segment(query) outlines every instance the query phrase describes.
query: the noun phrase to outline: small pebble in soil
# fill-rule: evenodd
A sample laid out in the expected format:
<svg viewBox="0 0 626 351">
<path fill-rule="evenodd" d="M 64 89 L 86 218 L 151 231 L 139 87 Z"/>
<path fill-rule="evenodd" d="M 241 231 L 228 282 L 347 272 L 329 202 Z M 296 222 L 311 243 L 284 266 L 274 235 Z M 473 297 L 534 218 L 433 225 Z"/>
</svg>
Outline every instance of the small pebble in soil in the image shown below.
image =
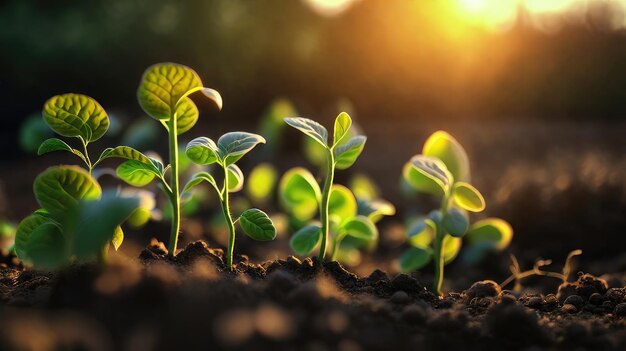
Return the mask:
<svg viewBox="0 0 626 351">
<path fill-rule="evenodd" d="M 530 308 L 532 308 L 536 309 L 541 308 L 544 303 L 544 301 L 542 297 L 538 296 L 534 296 L 529 299 L 528 300 L 525 305 Z"/>
<path fill-rule="evenodd" d="M 624 300 L 624 293 L 623 289 L 617 288 L 611 288 L 606 292 L 606 296 L 612 301 L 618 303 Z"/>
<path fill-rule="evenodd" d="M 598 306 L 602 304 L 605 300 L 604 296 L 598 293 L 593 293 L 589 298 L 589 302 L 594 305 Z"/>
<path fill-rule="evenodd" d="M 619 317 L 623 317 L 626 316 L 626 303 L 621 303 L 617 305 L 614 310 L 615 315 Z"/>
<path fill-rule="evenodd" d="M 562 310 L 567 313 L 573 314 L 578 312 L 578 311 L 577 307 L 571 304 L 566 304 L 562 306 Z"/>
<path fill-rule="evenodd" d="M 501 296 L 501 303 L 504 304 L 511 305 L 509 304 L 514 304 L 517 302 L 517 298 L 515 296 L 508 294 L 506 294 Z"/>
<path fill-rule="evenodd" d="M 577 308 L 579 308 L 583 306 L 584 305 L 584 301 L 582 297 L 578 295 L 572 295 L 565 299 L 564 304 L 564 305 L 569 304 L 574 306 Z"/>
<path fill-rule="evenodd" d="M 410 301 L 410 297 L 409 296 L 405 291 L 400 290 L 396 292 L 391 296 L 390 300 L 392 303 L 401 304 L 405 304 L 409 302 Z"/>
<path fill-rule="evenodd" d="M 483 280 L 485 281 L 480 281 L 473 284 L 470 288 L 466 290 L 465 294 L 470 301 L 475 298 L 490 297 L 494 297 L 501 293 L 501 287 L 495 282 L 491 280 Z"/>
</svg>

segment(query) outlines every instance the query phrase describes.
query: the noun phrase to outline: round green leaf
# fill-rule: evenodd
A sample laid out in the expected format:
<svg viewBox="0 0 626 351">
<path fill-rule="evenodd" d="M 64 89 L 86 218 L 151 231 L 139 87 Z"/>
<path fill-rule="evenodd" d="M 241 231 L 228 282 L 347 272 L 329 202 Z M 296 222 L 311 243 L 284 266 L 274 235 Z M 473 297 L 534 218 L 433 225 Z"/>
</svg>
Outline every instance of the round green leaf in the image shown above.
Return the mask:
<svg viewBox="0 0 626 351">
<path fill-rule="evenodd" d="M 352 121 L 349 115 L 345 112 L 341 112 L 336 118 L 334 124 L 333 145 L 336 145 L 347 135 L 352 124 Z"/>
<path fill-rule="evenodd" d="M 321 197 L 321 192 L 318 184 L 312 174 L 307 170 L 303 168 L 292 168 L 285 173 L 280 180 L 279 187 L 280 202 L 283 208 L 290 214 L 297 219 L 304 222 L 312 218 L 319 210 L 319 204 Z"/>
<path fill-rule="evenodd" d="M 255 240 L 262 241 L 267 241 L 275 239 L 276 235 L 276 229 L 272 221 L 266 213 L 258 209 L 252 208 L 254 209 L 249 209 L 243 212 L 240 217 L 240 224 L 246 235 Z"/>
<path fill-rule="evenodd" d="M 407 236 L 411 245 L 415 247 L 425 248 L 429 247 L 435 236 L 436 229 L 436 225 L 432 219 L 426 218 L 420 218 L 411 224 L 408 228 L 407 232 Z"/>
<path fill-rule="evenodd" d="M 328 133 L 325 127 L 318 123 L 310 119 L 299 117 L 292 118 L 284 118 L 285 122 L 292 127 L 297 129 L 317 142 L 323 146 L 323 147 L 328 148 Z"/>
<path fill-rule="evenodd" d="M 243 187 L 244 183 L 244 177 L 243 173 L 239 167 L 234 164 L 232 164 L 227 167 L 228 173 L 228 191 L 232 193 L 240 191 Z"/>
<path fill-rule="evenodd" d="M 199 117 L 199 112 L 197 107 L 191 99 L 187 98 L 183 98 L 178 104 L 175 109 L 177 118 L 177 134 L 180 135 L 184 133 L 189 130 L 196 124 Z"/>
<path fill-rule="evenodd" d="M 396 210 L 394 206 L 390 203 L 384 200 L 373 200 L 357 199 L 357 214 L 366 216 L 374 223 L 378 222 L 384 216 L 391 216 L 395 214 Z"/>
<path fill-rule="evenodd" d="M 256 134 L 245 132 L 229 132 L 220 137 L 217 143 L 218 153 L 226 166 L 236 162 L 247 153 L 253 149 L 256 145 L 265 143 L 267 141 L 261 136 Z"/>
<path fill-rule="evenodd" d="M 430 262 L 432 258 L 432 249 L 425 247 L 411 247 L 400 256 L 399 261 L 400 270 L 404 272 L 409 272 L 417 270 L 422 268 Z"/>
<path fill-rule="evenodd" d="M 346 235 L 350 236 L 367 241 L 376 241 L 378 238 L 378 231 L 376 227 L 372 221 L 368 218 L 364 216 L 356 216 L 356 217 L 349 219 L 341 224 L 340 231 Z"/>
<path fill-rule="evenodd" d="M 428 138 L 424 145 L 422 153 L 427 156 L 438 158 L 445 164 L 456 181 L 469 180 L 470 170 L 469 161 L 466 153 L 464 149 L 456 139 L 449 134 L 443 131 L 437 131 Z"/>
<path fill-rule="evenodd" d="M 84 169 L 74 166 L 56 166 L 47 169 L 36 178 L 34 184 L 34 191 L 36 199 L 40 206 L 55 216 L 59 215 L 63 216 L 65 212 L 74 207 L 78 204 L 79 200 L 91 200 L 99 198 L 102 192 L 100 185 Z"/>
<path fill-rule="evenodd" d="M 469 243 L 473 245 L 486 241 L 494 243 L 497 249 L 501 250 L 507 247 L 511 242 L 513 235 L 513 229 L 509 223 L 499 218 L 488 218 L 475 222 L 469 229 L 467 236 Z"/>
<path fill-rule="evenodd" d="M 448 264 L 454 260 L 458 254 L 461 248 L 462 240 L 461 238 L 454 237 L 449 235 L 445 235 L 443 242 L 443 250 L 444 264 Z"/>
<path fill-rule="evenodd" d="M 180 105 L 193 104 L 191 100 L 185 96 L 190 90 L 202 87 L 202 83 L 200 78 L 194 70 L 186 66 L 173 63 L 160 63 L 149 67 L 143 74 L 137 93 L 139 104 L 146 113 L 155 119 L 168 121 L 176 111 L 176 106 L 181 98 L 188 99 Z"/>
<path fill-rule="evenodd" d="M 416 155 L 403 167 L 403 177 L 413 188 L 419 191 L 440 196 L 446 193 L 452 181 L 452 177 L 448 171 L 444 163 L 438 159 L 422 155 Z"/>
<path fill-rule="evenodd" d="M 458 206 L 466 210 L 474 212 L 480 212 L 484 210 L 486 206 L 485 201 L 482 195 L 478 190 L 468 183 L 462 182 L 458 182 L 454 184 L 453 196 L 455 201 Z"/>
<path fill-rule="evenodd" d="M 253 168 L 249 175 L 246 190 L 247 193 L 250 198 L 255 201 L 266 201 L 271 198 L 278 178 L 278 173 L 275 167 L 269 163 L 262 163 Z"/>
<path fill-rule="evenodd" d="M 56 269 L 68 262 L 69 256 L 67 243 L 59 226 L 50 222 L 42 224 L 33 230 L 29 238 L 27 245 L 27 257 L 36 267 L 46 269 Z"/>
<path fill-rule="evenodd" d="M 342 221 L 356 216 L 357 212 L 357 206 L 356 199 L 350 190 L 342 185 L 336 184 L 332 186 L 329 201 L 329 214 L 337 217 L 341 219 Z"/>
<path fill-rule="evenodd" d="M 290 246 L 295 253 L 299 255 L 307 255 L 311 252 L 320 244 L 322 232 L 320 227 L 316 225 L 309 225 L 304 227 L 299 230 L 291 237 L 290 242 Z"/>
<path fill-rule="evenodd" d="M 469 220 L 466 213 L 458 209 L 453 207 L 448 211 L 443 218 L 442 223 L 444 230 L 449 234 L 455 237 L 461 237 L 465 235 L 469 227 Z"/>
<path fill-rule="evenodd" d="M 189 142 L 186 148 L 185 153 L 190 160 L 195 163 L 201 165 L 206 165 L 211 164 L 217 162 L 221 162 L 221 157 L 219 154 L 219 150 L 215 142 L 209 138 L 205 137 L 198 137 Z"/>
<path fill-rule="evenodd" d="M 150 183 L 154 179 L 156 175 L 152 167 L 150 167 L 138 161 L 132 160 L 128 160 L 119 165 L 116 169 L 116 173 L 120 179 L 133 186 L 140 187 L 144 186 Z"/>
<path fill-rule="evenodd" d="M 361 153 L 365 145 L 367 138 L 364 136 L 357 135 L 357 136 L 352 137 L 345 143 L 338 146 L 333 150 L 335 159 L 335 167 L 338 169 L 343 170 L 348 168 L 352 166 L 356 161 L 358 157 Z"/>
<path fill-rule="evenodd" d="M 15 248 L 17 256 L 20 260 L 24 261 L 28 260 L 28 242 L 31 234 L 35 229 L 44 224 L 52 221 L 49 218 L 41 213 L 34 213 L 29 216 L 23 219 L 19 224 L 16 230 L 15 237 Z"/>
<path fill-rule="evenodd" d="M 97 140 L 105 134 L 109 127 L 109 118 L 104 110 L 97 101 L 90 97 L 78 94 L 66 94 L 55 96 L 49 99 L 45 104 L 42 112 L 44 119 L 51 129 L 62 136 L 71 137 L 80 137 L 87 143 Z"/>
</svg>

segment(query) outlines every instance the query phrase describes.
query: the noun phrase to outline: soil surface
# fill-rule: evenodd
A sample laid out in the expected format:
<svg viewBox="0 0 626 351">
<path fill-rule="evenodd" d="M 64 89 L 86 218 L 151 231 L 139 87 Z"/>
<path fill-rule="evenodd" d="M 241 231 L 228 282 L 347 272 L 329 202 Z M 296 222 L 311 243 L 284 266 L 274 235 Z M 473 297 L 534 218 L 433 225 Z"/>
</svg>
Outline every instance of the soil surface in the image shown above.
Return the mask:
<svg viewBox="0 0 626 351">
<path fill-rule="evenodd" d="M 24 269 L 13 258 L 3 255 L 0 272 L 0 350 L 86 349 L 91 350 L 184 350 L 207 349 L 232 350 L 435 350 L 539 350 L 543 349 L 582 350 L 626 350 L 626 286 L 619 287 L 591 275 L 579 273 L 576 281 L 563 285 L 553 294 L 522 294 L 508 290 L 491 281 L 478 281 L 460 293 L 449 293 L 440 298 L 432 294 L 415 277 L 404 274 L 390 276 L 378 269 L 367 277 L 360 277 L 346 270 L 337 262 L 321 262 L 315 258 L 300 260 L 294 257 L 257 264 L 249 262 L 247 256 L 236 256 L 236 268 L 231 273 L 224 268 L 222 250 L 210 248 L 203 240 L 191 243 L 175 257 L 168 256 L 163 245 L 155 241 L 135 259 L 114 254 L 108 266 L 76 265 L 56 273 Z"/>
</svg>

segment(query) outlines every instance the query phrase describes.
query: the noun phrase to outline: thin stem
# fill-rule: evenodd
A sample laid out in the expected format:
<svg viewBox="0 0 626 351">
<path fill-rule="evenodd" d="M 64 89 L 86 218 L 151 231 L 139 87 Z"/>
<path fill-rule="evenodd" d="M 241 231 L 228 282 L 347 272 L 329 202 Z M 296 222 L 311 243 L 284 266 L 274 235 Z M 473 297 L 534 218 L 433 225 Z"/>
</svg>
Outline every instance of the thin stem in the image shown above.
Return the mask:
<svg viewBox="0 0 626 351">
<path fill-rule="evenodd" d="M 235 239 L 235 228 L 230 211 L 229 207 L 228 178 L 228 168 L 223 166 L 224 172 L 224 182 L 222 191 L 221 202 L 222 208 L 229 232 L 229 238 L 226 257 L 226 265 L 228 270 L 232 270 L 233 253 L 234 249 Z"/>
<path fill-rule="evenodd" d="M 89 157 L 89 156 L 87 148 L 87 144 L 82 137 L 80 139 L 83 147 L 86 165 L 87 165 L 90 176 L 92 173 L 93 166 Z"/>
<path fill-rule="evenodd" d="M 436 224 L 436 229 L 435 240 L 433 246 L 434 254 L 435 274 L 433 290 L 439 295 L 441 295 L 441 290 L 443 281 L 445 260 L 444 261 L 443 248 L 443 243 L 446 234 L 444 230 L 443 231 L 442 221 L 438 221 Z M 449 204 L 449 195 L 447 191 L 443 197 L 440 210 L 441 218 L 445 216 L 448 210 Z"/>
<path fill-rule="evenodd" d="M 320 247 L 319 258 L 320 260 L 324 260 L 329 232 L 329 203 L 330 195 L 334 177 L 334 156 L 332 150 L 328 150 L 327 159 L 326 172 L 326 176 L 322 196 L 320 211 L 320 216 L 322 227 L 322 239 Z"/>
<path fill-rule="evenodd" d="M 170 176 L 170 192 L 169 196 L 172 207 L 172 217 L 171 230 L 168 251 L 170 255 L 175 255 L 177 248 L 178 237 L 180 229 L 180 205 L 179 182 L 178 155 L 177 124 L 177 119 L 175 113 L 168 123 L 169 145 L 169 152 L 171 169 Z"/>
</svg>

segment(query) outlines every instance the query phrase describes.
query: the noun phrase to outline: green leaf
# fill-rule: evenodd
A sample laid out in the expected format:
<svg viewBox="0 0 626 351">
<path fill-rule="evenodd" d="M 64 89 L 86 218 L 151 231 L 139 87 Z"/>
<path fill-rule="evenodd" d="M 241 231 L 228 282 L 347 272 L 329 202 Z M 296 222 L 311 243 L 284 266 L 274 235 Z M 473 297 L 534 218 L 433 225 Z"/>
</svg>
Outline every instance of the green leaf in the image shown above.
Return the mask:
<svg viewBox="0 0 626 351">
<path fill-rule="evenodd" d="M 444 264 L 448 264 L 454 260 L 458 254 L 461 248 L 462 240 L 461 238 L 454 237 L 449 235 L 445 235 L 443 242 L 443 248 Z"/>
<path fill-rule="evenodd" d="M 358 157 L 361 153 L 365 145 L 367 138 L 359 135 L 350 138 L 347 142 L 336 147 L 333 152 L 335 159 L 335 167 L 338 169 L 343 170 L 348 168 L 352 166 L 356 161 Z"/>
<path fill-rule="evenodd" d="M 109 118 L 104 110 L 97 101 L 90 97 L 78 94 L 66 94 L 54 96 L 45 103 L 42 114 L 44 119 L 51 129 L 62 136 L 71 137 L 80 137 L 87 143 L 97 140 L 105 134 L 109 126 Z"/>
<path fill-rule="evenodd" d="M 432 250 L 427 247 L 411 247 L 400 256 L 399 261 L 400 270 L 404 272 L 409 272 L 417 270 L 422 268 L 430 262 L 432 258 Z"/>
<path fill-rule="evenodd" d="M 383 216 L 391 216 L 395 214 L 396 210 L 394 206 L 390 203 L 384 200 L 373 200 L 357 199 L 357 214 L 367 216 L 371 221 L 375 223 L 382 219 Z"/>
<path fill-rule="evenodd" d="M 328 133 L 325 127 L 318 123 L 310 119 L 299 117 L 293 118 L 286 118 L 284 119 L 287 124 L 299 130 L 319 143 L 323 146 L 328 149 Z"/>
<path fill-rule="evenodd" d="M 123 180 L 127 183 L 133 186 L 140 187 L 144 186 L 150 183 L 155 177 L 155 176 L 159 174 L 155 172 L 153 167 L 148 166 L 138 161 L 134 160 L 128 160 L 119 165 L 116 169 L 116 173 L 119 178 Z"/>
<path fill-rule="evenodd" d="M 189 91 L 195 88 L 202 88 L 202 81 L 195 71 L 188 67 L 183 65 L 172 63 L 160 63 L 149 67 L 143 74 L 137 93 L 139 103 L 143 110 L 150 116 L 158 120 L 162 120 L 166 121 L 173 117 L 177 105 L 194 104 L 187 96 Z M 184 102 L 179 102 L 182 98 Z"/>
<path fill-rule="evenodd" d="M 108 148 L 103 151 L 94 166 L 98 164 L 104 160 L 110 158 L 119 158 L 138 161 L 147 166 L 152 167 L 154 173 L 159 174 L 160 171 L 156 164 L 155 160 L 132 148 L 128 146 L 118 146 L 114 148 Z M 162 169 L 162 163 L 161 166 Z"/>
<path fill-rule="evenodd" d="M 468 180 L 470 175 L 470 169 L 468 157 L 464 149 L 456 139 L 449 134 L 443 131 L 437 131 L 428 138 L 424 145 L 422 153 L 427 156 L 438 158 L 445 164 L 455 180 L 460 181 Z"/>
<path fill-rule="evenodd" d="M 221 157 L 219 154 L 219 150 L 217 146 L 214 141 L 209 138 L 205 137 L 198 137 L 189 142 L 186 148 L 185 153 L 190 160 L 197 164 L 202 165 L 208 165 L 217 162 L 221 162 Z"/>
<path fill-rule="evenodd" d="M 249 209 L 243 212 L 240 217 L 240 224 L 246 235 L 255 240 L 262 241 L 269 241 L 275 239 L 276 235 L 276 229 L 272 221 L 265 212 L 255 208 Z"/>
<path fill-rule="evenodd" d="M 117 226 L 114 231 L 113 238 L 112 236 L 111 243 L 116 251 L 117 251 L 122 244 L 124 239 L 124 233 L 121 227 L 122 226 Z"/>
<path fill-rule="evenodd" d="M 239 167 L 234 164 L 232 164 L 227 167 L 228 173 L 228 192 L 232 193 L 240 191 L 243 187 L 244 183 L 244 177 L 243 173 Z"/>
<path fill-rule="evenodd" d="M 467 236 L 468 241 L 471 245 L 475 245 L 481 242 L 491 242 L 495 244 L 495 248 L 501 250 L 507 247 L 511 242 L 513 235 L 513 229 L 509 223 L 499 218 L 488 218 L 475 222 L 469 229 Z"/>
<path fill-rule="evenodd" d="M 410 244 L 415 247 L 427 248 L 431 244 L 434 239 L 436 231 L 436 223 L 432 219 L 426 218 L 420 218 L 409 226 L 406 233 Z"/>
<path fill-rule="evenodd" d="M 474 212 L 480 212 L 484 210 L 486 206 L 485 201 L 482 195 L 478 190 L 468 183 L 462 182 L 457 182 L 454 186 L 453 193 L 453 197 L 457 205 L 462 208 L 469 211 Z"/>
<path fill-rule="evenodd" d="M 345 221 L 341 224 L 340 231 L 350 236 L 367 241 L 376 241 L 378 238 L 378 231 L 376 227 L 372 221 L 368 218 L 364 216 L 356 216 L 352 218 Z"/>
<path fill-rule="evenodd" d="M 179 104 L 175 108 L 177 119 L 177 135 L 181 135 L 189 130 L 197 123 L 199 116 L 199 112 L 197 107 L 191 99 L 187 98 L 183 98 Z"/>
<path fill-rule="evenodd" d="M 350 190 L 342 185 L 336 184 L 332 186 L 329 201 L 329 214 L 333 216 L 337 216 L 342 221 L 352 217 L 356 216 L 357 212 L 357 206 L 356 199 Z"/>
<path fill-rule="evenodd" d="M 54 216 L 62 216 L 71 208 L 76 206 L 80 200 L 91 200 L 99 198 L 102 192 L 99 184 L 82 168 L 75 166 L 56 166 L 47 169 L 36 178 L 34 184 L 34 191 L 37 201 L 40 205 Z"/>
<path fill-rule="evenodd" d="M 67 263 L 69 259 L 69 254 L 67 242 L 59 226 L 50 222 L 42 224 L 33 230 L 29 238 L 27 245 L 28 258 L 36 267 L 44 269 L 55 269 Z"/>
<path fill-rule="evenodd" d="M 247 193 L 250 198 L 255 201 L 266 201 L 271 198 L 278 178 L 278 173 L 275 167 L 269 163 L 262 163 L 253 168 L 249 175 L 246 190 Z"/>
<path fill-rule="evenodd" d="M 193 188 L 199 184 L 204 181 L 208 182 L 216 191 L 219 196 L 220 191 L 218 186 L 213 176 L 206 172 L 198 172 L 192 176 L 192 177 L 183 188 L 183 192 L 190 192 Z"/>
<path fill-rule="evenodd" d="M 313 251 L 321 242 L 321 236 L 322 232 L 320 227 L 316 225 L 309 225 L 302 228 L 295 233 L 293 235 L 290 240 L 290 246 L 295 253 L 302 256 L 307 255 Z"/>
<path fill-rule="evenodd" d="M 117 227 L 121 225 L 139 206 L 140 202 L 138 197 L 129 197 L 121 196 L 111 191 L 103 194 L 102 199 L 87 201 L 82 201 L 79 205 L 72 209 L 66 217 L 66 221 L 63 226 L 67 233 L 72 233 L 74 252 L 80 260 L 90 259 L 97 256 L 100 251 L 113 240 L 116 234 Z"/>
<path fill-rule="evenodd" d="M 256 134 L 244 132 L 229 132 L 220 137 L 217 143 L 220 158 L 224 161 L 224 165 L 227 166 L 237 162 L 240 158 L 253 149 L 256 145 L 267 142 L 262 136 Z"/>
<path fill-rule="evenodd" d="M 419 191 L 435 195 L 442 195 L 447 191 L 453 180 L 444 163 L 438 159 L 422 155 L 416 155 L 404 166 L 403 173 L 404 179 L 415 189 Z"/>
<path fill-rule="evenodd" d="M 44 215 L 40 213 L 34 213 L 29 216 L 23 219 L 19 224 L 16 230 L 15 237 L 15 248 L 17 256 L 23 261 L 28 261 L 28 251 L 27 253 L 29 239 L 33 231 L 43 224 L 51 222 L 51 219 Z"/>
<path fill-rule="evenodd" d="M 280 203 L 287 212 L 297 219 L 304 222 L 312 218 L 318 211 L 321 198 L 321 191 L 318 184 L 312 174 L 307 170 L 303 168 L 292 168 L 286 172 L 280 180 L 279 187 Z"/>
<path fill-rule="evenodd" d="M 465 235 L 469 227 L 469 220 L 465 212 L 453 207 L 447 212 L 443 218 L 442 223 L 444 230 L 449 234 L 455 237 L 461 237 Z"/>
<path fill-rule="evenodd" d="M 57 138 L 51 138 L 44 141 L 39 147 L 37 151 L 37 155 L 42 155 L 50 152 L 57 151 L 68 151 L 78 156 L 86 163 L 87 163 L 86 159 L 82 152 L 76 149 L 72 148 L 67 144 L 63 141 Z"/>
<path fill-rule="evenodd" d="M 349 115 L 345 112 L 341 112 L 335 120 L 334 125 L 333 145 L 338 145 L 339 142 L 347 135 L 352 124 L 352 121 Z"/>
<path fill-rule="evenodd" d="M 135 210 L 126 221 L 126 224 L 133 229 L 137 229 L 141 228 L 146 225 L 152 216 L 151 211 L 142 207 Z M 115 236 L 114 239 L 115 241 Z"/>
<path fill-rule="evenodd" d="M 377 199 L 380 195 L 380 191 L 378 187 L 371 178 L 366 175 L 362 174 L 357 174 L 352 176 L 349 183 L 349 187 L 353 192 L 358 199 L 371 200 Z"/>
</svg>

